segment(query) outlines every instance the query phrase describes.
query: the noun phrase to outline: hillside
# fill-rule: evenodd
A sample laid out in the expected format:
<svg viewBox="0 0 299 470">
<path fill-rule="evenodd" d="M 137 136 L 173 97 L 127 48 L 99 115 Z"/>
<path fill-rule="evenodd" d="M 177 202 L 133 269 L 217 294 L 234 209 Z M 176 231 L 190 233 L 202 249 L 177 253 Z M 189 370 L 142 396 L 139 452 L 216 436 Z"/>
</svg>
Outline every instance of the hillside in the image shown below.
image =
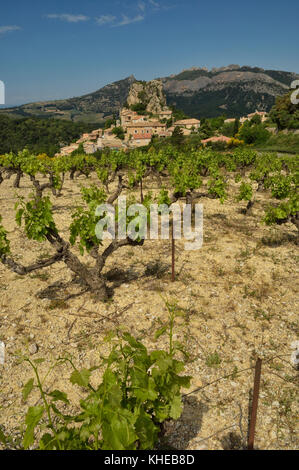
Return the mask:
<svg viewBox="0 0 299 470">
<path fill-rule="evenodd" d="M 8 109 L 1 109 L 0 113 L 8 114 L 12 117 L 24 117 L 57 118 L 65 120 L 71 120 L 75 122 L 83 122 L 100 123 L 111 117 L 115 114 L 118 114 L 120 109 L 126 100 L 131 86 L 136 80 L 133 75 L 125 79 L 115 82 L 104 87 L 92 93 L 82 96 L 63 100 L 32 103 Z"/>
<path fill-rule="evenodd" d="M 283 71 L 267 70 L 255 67 L 232 65 L 210 70 L 204 68 L 194 68 L 184 71 L 177 75 L 161 78 L 168 105 L 173 106 L 183 111 L 188 115 L 195 118 L 214 117 L 225 114 L 229 117 L 240 117 L 256 110 L 269 111 L 275 102 L 275 97 L 283 95 L 287 92 L 292 81 L 299 78 L 297 74 Z M 13 117 L 28 117 L 57 118 L 66 120 L 100 123 L 118 113 L 120 108 L 126 101 L 132 84 L 137 81 L 133 75 L 127 78 L 108 85 L 92 93 L 83 96 L 63 100 L 32 103 L 17 107 L 6 109 L 1 109 L 0 113 L 8 114 Z"/>
<path fill-rule="evenodd" d="M 241 67 L 237 65 L 233 65 L 226 67 L 209 70 L 205 68 L 193 68 L 173 76 L 162 78 L 168 104 L 183 110 L 187 114 L 195 118 L 208 117 L 214 117 L 225 114 L 229 117 L 240 117 L 256 110 L 269 111 L 275 102 L 275 97 L 285 94 L 293 80 L 298 79 L 298 75 L 288 72 L 260 69 L 262 68 Z"/>
<path fill-rule="evenodd" d="M 80 137 L 84 133 L 89 132 L 99 127 L 98 124 L 74 122 L 68 120 L 48 119 L 39 119 L 35 117 L 14 119 L 4 114 L 0 116 L 0 155 L 5 153 L 22 151 L 26 145 L 30 152 L 37 153 L 45 153 L 52 157 L 59 151 L 61 146 L 69 144 Z"/>
</svg>

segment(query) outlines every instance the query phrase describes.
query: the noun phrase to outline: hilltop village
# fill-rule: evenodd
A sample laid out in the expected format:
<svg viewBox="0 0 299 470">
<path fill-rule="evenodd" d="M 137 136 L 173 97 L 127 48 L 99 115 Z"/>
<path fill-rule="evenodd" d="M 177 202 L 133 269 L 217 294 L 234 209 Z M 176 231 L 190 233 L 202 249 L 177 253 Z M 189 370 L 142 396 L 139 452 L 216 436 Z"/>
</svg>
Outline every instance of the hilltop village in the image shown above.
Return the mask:
<svg viewBox="0 0 299 470">
<path fill-rule="evenodd" d="M 164 109 L 156 116 L 141 115 L 136 112 L 124 107 L 120 112 L 120 119 L 116 123 L 105 129 L 100 128 L 84 134 L 74 143 L 61 149 L 60 155 L 69 155 L 82 144 L 86 154 L 92 154 L 97 150 L 106 148 L 113 149 L 130 149 L 148 145 L 154 135 L 162 138 L 171 137 L 176 126 L 182 128 L 184 135 L 189 135 L 200 127 L 200 121 L 196 119 L 187 119 L 174 121 L 172 111 L 168 109 Z M 167 123 L 169 119 L 173 120 L 173 125 L 167 128 Z M 121 133 L 121 137 L 117 136 Z"/>
<path fill-rule="evenodd" d="M 59 155 L 70 155 L 81 146 L 86 154 L 92 154 L 98 150 L 106 149 L 119 150 L 132 149 L 147 146 L 151 141 L 154 135 L 160 138 L 171 137 L 176 128 L 180 128 L 184 136 L 188 136 L 192 133 L 198 131 L 200 127 L 200 120 L 193 118 L 176 120 L 173 112 L 166 104 L 166 99 L 162 89 L 162 83 L 157 80 L 150 82 L 137 82 L 132 85 L 126 104 L 120 110 L 118 119 L 114 120 L 108 120 L 104 128 L 95 129 L 92 132 L 83 134 L 76 142 L 61 148 Z M 241 124 L 247 120 L 251 120 L 254 115 L 258 114 L 263 122 L 268 118 L 265 112 L 257 111 L 239 119 Z M 202 141 L 203 145 L 209 142 L 227 142 L 231 139 L 223 135 L 211 137 Z M 234 122 L 235 118 L 225 120 L 225 123 Z"/>
</svg>

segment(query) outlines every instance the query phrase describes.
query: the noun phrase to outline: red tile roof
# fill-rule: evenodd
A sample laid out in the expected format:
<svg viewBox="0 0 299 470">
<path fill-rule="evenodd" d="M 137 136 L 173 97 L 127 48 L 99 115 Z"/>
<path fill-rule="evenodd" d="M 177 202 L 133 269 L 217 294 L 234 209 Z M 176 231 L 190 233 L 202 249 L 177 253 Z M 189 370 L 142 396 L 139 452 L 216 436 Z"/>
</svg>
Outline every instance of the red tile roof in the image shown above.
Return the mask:
<svg viewBox="0 0 299 470">
<path fill-rule="evenodd" d="M 133 135 L 134 139 L 138 140 L 141 139 L 151 139 L 152 135 L 151 133 L 147 133 L 145 134 L 135 134 Z"/>
</svg>

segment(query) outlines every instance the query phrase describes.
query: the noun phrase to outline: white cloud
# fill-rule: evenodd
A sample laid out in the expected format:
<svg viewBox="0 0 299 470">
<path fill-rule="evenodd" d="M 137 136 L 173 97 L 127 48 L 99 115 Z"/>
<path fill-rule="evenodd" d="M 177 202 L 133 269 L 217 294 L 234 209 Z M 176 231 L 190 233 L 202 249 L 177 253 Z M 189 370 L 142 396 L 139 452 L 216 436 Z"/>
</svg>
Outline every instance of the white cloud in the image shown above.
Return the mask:
<svg viewBox="0 0 299 470">
<path fill-rule="evenodd" d="M 142 11 L 143 12 L 144 12 L 146 8 L 146 4 L 142 1 L 141 0 L 138 4 L 138 9 Z"/>
<path fill-rule="evenodd" d="M 127 25 L 138 22 L 142 21 L 146 18 L 145 17 L 144 15 L 138 15 L 134 17 L 131 17 L 131 18 L 126 15 L 122 15 L 122 20 L 114 26 L 122 26 Z"/>
<path fill-rule="evenodd" d="M 112 15 L 103 15 L 98 18 L 96 18 L 96 22 L 100 25 L 110 24 L 114 22 L 116 19 L 116 17 Z"/>
<path fill-rule="evenodd" d="M 47 17 L 51 19 L 57 19 L 71 23 L 77 23 L 83 21 L 88 21 L 89 19 L 90 18 L 84 15 L 63 14 L 48 14 Z"/>
<path fill-rule="evenodd" d="M 160 4 L 154 0 L 149 0 L 149 2 L 152 6 L 156 8 L 160 8 Z"/>
<path fill-rule="evenodd" d="M 15 31 L 22 29 L 18 26 L 14 25 L 10 25 L 8 26 L 0 26 L 0 34 L 4 34 Z"/>
</svg>

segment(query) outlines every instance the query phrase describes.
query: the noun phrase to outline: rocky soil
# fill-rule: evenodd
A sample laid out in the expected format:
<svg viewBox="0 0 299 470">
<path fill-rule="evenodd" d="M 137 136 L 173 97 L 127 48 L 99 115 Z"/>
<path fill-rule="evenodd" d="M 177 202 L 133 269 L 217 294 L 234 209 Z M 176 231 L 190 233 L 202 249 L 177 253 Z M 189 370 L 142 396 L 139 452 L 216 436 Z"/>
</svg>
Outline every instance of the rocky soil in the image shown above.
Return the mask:
<svg viewBox="0 0 299 470">
<path fill-rule="evenodd" d="M 39 396 L 34 391 L 26 404 L 22 400 L 22 386 L 33 376 L 30 367 L 19 361 L 18 354 L 47 359 L 40 367 L 41 375 L 45 374 L 57 358 L 69 354 L 78 368 L 91 366 L 99 362 L 99 356 L 108 352 L 109 347 L 103 340 L 109 331 L 123 326 L 134 335 L 141 338 L 148 348 L 167 347 L 166 340 L 163 336 L 155 343 L 153 337 L 160 320 L 165 321 L 167 317 L 165 299 L 176 301 L 186 315 L 176 326 L 175 336 L 184 343 L 190 355 L 185 371 L 193 377 L 191 389 L 186 391 L 184 412 L 179 421 L 167 424 L 160 446 L 164 448 L 185 449 L 240 449 L 246 446 L 248 426 L 248 409 L 253 383 L 253 367 L 258 356 L 263 359 L 262 378 L 256 437 L 256 449 L 298 449 L 298 373 L 291 364 L 291 343 L 298 338 L 298 248 L 295 243 L 295 230 L 292 224 L 270 229 L 260 223 L 263 208 L 267 202 L 267 198 L 262 192 L 250 215 L 244 216 L 232 193 L 223 206 L 216 200 L 204 199 L 204 243 L 201 251 L 184 251 L 184 240 L 177 242 L 176 259 L 176 281 L 172 284 L 170 273 L 171 258 L 170 243 L 166 241 L 146 241 L 143 247 L 124 247 L 111 257 L 105 270 L 112 293 L 111 299 L 104 303 L 95 300 L 88 292 L 82 293 L 82 287 L 74 282 L 71 274 L 62 262 L 24 277 L 18 276 L 0 265 L 0 340 L 6 345 L 6 361 L 0 368 L 0 427 L 17 438 L 28 405 L 38 404 Z M 1 213 L 5 227 L 9 230 L 12 251 L 23 264 L 51 255 L 51 246 L 27 240 L 14 221 L 15 190 L 11 181 L 5 181 L 0 187 Z M 63 235 L 67 239 L 71 209 L 80 201 L 80 185 L 92 182 L 81 177 L 74 182 L 67 180 L 62 197 L 56 199 L 51 196 L 55 205 L 55 220 Z M 84 391 L 69 383 L 70 367 L 62 366 L 52 370 L 47 377 L 46 388 L 66 390 L 75 408 Z M 26 196 L 31 192 L 30 181 L 23 179 L 18 194 Z M 147 181 L 145 189 L 156 190 L 156 181 Z"/>
</svg>

